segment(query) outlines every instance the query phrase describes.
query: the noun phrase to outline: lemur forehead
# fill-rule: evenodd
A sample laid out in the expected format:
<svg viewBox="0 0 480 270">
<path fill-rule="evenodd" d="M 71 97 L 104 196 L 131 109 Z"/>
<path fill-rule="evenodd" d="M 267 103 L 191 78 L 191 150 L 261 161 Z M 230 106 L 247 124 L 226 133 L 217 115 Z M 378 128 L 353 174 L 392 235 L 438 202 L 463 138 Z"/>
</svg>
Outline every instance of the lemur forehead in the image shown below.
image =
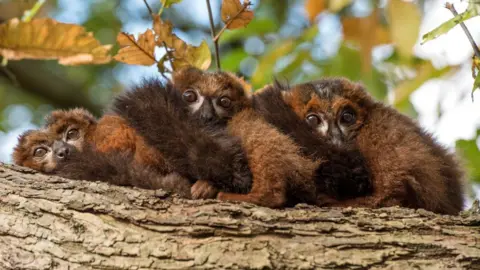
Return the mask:
<svg viewBox="0 0 480 270">
<path fill-rule="evenodd" d="M 344 87 L 342 79 L 323 79 L 325 80 L 320 80 L 312 82 L 312 84 L 315 90 L 315 92 L 320 98 L 325 99 L 332 100 L 335 96 L 339 96 L 342 95 L 343 91 L 343 87 Z"/>
</svg>

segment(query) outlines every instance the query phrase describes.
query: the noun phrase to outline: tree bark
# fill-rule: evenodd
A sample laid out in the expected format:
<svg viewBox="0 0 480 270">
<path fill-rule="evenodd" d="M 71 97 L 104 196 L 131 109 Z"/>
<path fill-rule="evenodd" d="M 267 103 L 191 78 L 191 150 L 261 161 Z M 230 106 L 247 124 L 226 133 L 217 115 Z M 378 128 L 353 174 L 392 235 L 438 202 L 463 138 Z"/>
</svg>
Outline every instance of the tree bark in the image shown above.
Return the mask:
<svg viewBox="0 0 480 270">
<path fill-rule="evenodd" d="M 202 269 L 402 269 L 423 268 L 434 269 L 480 269 L 480 215 L 469 213 L 458 216 L 444 216 L 421 210 L 414 210 L 395 207 L 374 210 L 355 208 L 321 208 L 303 205 L 283 210 L 275 210 L 247 204 L 224 203 L 213 200 L 187 200 L 168 195 L 167 192 L 115 186 L 99 182 L 75 181 L 41 174 L 21 167 L 0 164 L 0 269 L 183 269 L 189 268 Z"/>
</svg>

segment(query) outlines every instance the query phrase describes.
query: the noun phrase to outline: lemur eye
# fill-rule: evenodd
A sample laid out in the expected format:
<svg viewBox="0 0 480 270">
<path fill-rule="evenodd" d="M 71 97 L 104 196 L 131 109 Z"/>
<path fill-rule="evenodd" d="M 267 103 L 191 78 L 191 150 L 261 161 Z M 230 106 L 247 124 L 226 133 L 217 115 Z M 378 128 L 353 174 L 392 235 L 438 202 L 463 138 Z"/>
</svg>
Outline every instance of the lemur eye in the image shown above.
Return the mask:
<svg viewBox="0 0 480 270">
<path fill-rule="evenodd" d="M 312 127 L 317 127 L 321 122 L 321 120 L 319 116 L 315 114 L 310 114 L 306 116 L 306 122 Z"/>
<path fill-rule="evenodd" d="M 224 96 L 219 99 L 219 104 L 221 107 L 228 108 L 231 106 L 231 99 L 227 97 Z"/>
<path fill-rule="evenodd" d="M 46 155 L 47 151 L 47 149 L 43 147 L 38 147 L 40 148 L 36 148 L 34 151 L 34 156 L 37 157 L 42 157 Z"/>
<path fill-rule="evenodd" d="M 184 92 L 182 96 L 185 101 L 191 103 L 196 102 L 198 98 L 197 93 L 193 90 L 188 90 Z"/>
<path fill-rule="evenodd" d="M 79 138 L 79 133 L 78 129 L 72 129 L 67 132 L 67 134 L 66 139 L 69 140 L 75 140 Z"/>
<path fill-rule="evenodd" d="M 342 112 L 340 120 L 342 124 L 345 124 L 350 125 L 355 123 L 356 119 L 355 113 L 350 109 L 347 109 Z"/>
</svg>

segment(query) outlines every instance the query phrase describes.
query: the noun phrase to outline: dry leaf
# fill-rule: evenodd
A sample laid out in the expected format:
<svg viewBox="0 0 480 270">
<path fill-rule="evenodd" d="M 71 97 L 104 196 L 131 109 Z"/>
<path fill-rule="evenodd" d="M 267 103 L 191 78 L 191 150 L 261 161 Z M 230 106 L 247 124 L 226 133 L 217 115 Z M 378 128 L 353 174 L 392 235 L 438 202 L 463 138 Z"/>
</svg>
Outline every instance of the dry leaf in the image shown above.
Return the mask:
<svg viewBox="0 0 480 270">
<path fill-rule="evenodd" d="M 407 59 L 411 58 L 413 53 L 413 47 L 417 41 L 421 22 L 421 12 L 417 5 L 413 2 L 406 2 L 402 0 L 389 0 L 387 7 L 390 29 L 390 35 L 400 57 Z"/>
<path fill-rule="evenodd" d="M 203 40 L 199 47 L 197 47 L 184 44 L 180 47 L 176 48 L 173 52 L 173 57 L 174 57 L 173 61 L 174 69 L 177 70 L 184 66 L 191 66 L 196 67 L 202 70 L 207 70 L 211 63 L 211 53 L 207 43 Z"/>
<path fill-rule="evenodd" d="M 221 10 L 221 15 L 222 21 L 226 24 L 228 29 L 234 29 L 244 27 L 248 25 L 252 19 L 253 19 L 254 15 L 253 11 L 247 9 L 248 5 L 249 5 L 249 1 L 245 0 L 243 6 L 240 2 L 240 0 L 223 0 Z"/>
<path fill-rule="evenodd" d="M 6 58 L 11 60 L 30 59 L 58 59 L 59 63 L 63 65 L 96 64 L 108 63 L 111 59 L 109 52 L 111 45 L 102 45 L 93 37 L 92 33 L 86 32 L 84 28 L 78 25 L 61 23 L 49 18 L 34 19 L 27 23 L 14 18 L 0 25 L 0 54 Z"/>
<path fill-rule="evenodd" d="M 389 33 L 386 27 L 379 23 L 378 9 L 375 9 L 370 16 L 361 18 L 347 17 L 342 20 L 344 39 L 347 41 L 353 41 L 359 44 L 362 57 L 362 71 L 367 72 L 371 69 L 371 51 L 375 45 L 390 43 L 391 41 Z"/>
<path fill-rule="evenodd" d="M 164 41 L 168 48 L 173 48 L 177 47 L 178 48 L 184 45 L 185 43 L 173 33 L 173 27 L 171 23 L 172 22 L 161 20 L 160 16 L 154 14 L 153 28 L 157 37 L 156 44 L 160 47 L 164 47 L 163 43 Z"/>
<path fill-rule="evenodd" d="M 311 22 L 313 22 L 319 13 L 320 14 L 324 9 L 325 11 L 326 5 L 325 0 L 307 0 L 305 3 L 305 10 L 307 14 L 308 18 Z"/>
<path fill-rule="evenodd" d="M 115 60 L 125 63 L 130 64 L 143 65 L 148 66 L 152 65 L 156 62 L 154 53 L 155 45 L 155 39 L 152 30 L 148 29 L 145 33 L 139 35 L 138 41 L 130 34 L 122 32 L 117 35 L 117 41 L 121 48 L 118 52 L 114 57 Z"/>
</svg>

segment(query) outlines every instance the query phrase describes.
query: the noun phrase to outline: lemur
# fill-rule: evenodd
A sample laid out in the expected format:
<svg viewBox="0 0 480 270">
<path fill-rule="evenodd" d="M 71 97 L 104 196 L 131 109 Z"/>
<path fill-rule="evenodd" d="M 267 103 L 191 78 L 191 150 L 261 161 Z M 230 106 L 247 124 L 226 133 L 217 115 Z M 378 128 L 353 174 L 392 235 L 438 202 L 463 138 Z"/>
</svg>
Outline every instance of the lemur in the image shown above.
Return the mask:
<svg viewBox="0 0 480 270">
<path fill-rule="evenodd" d="M 301 121 L 307 124 L 317 137 L 326 138 L 334 144 L 341 147 L 354 144 L 366 159 L 372 176 L 373 194 L 343 201 L 333 202 L 331 205 L 346 206 L 384 207 L 396 205 L 413 208 L 421 208 L 442 214 L 457 214 L 463 207 L 462 181 L 463 173 L 454 155 L 436 141 L 433 136 L 421 128 L 411 119 L 392 108 L 374 100 L 362 85 L 343 79 L 323 79 L 280 89 L 282 99 Z"/>
</svg>

